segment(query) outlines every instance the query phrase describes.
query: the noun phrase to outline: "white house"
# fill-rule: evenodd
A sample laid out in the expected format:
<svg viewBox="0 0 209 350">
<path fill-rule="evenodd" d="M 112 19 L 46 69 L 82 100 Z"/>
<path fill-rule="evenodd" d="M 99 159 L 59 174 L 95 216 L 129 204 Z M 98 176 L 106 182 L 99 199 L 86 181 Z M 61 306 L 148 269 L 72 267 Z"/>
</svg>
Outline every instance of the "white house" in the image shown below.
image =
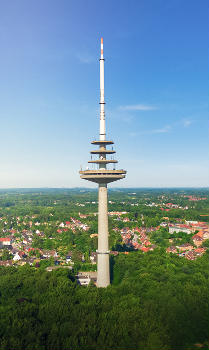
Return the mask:
<svg viewBox="0 0 209 350">
<path fill-rule="evenodd" d="M 12 241 L 11 238 L 7 237 L 3 238 L 0 238 L 0 242 L 3 246 L 7 246 L 11 245 Z"/>
<path fill-rule="evenodd" d="M 18 261 L 22 259 L 22 258 L 19 254 L 19 252 L 16 252 L 13 258 L 14 261 Z"/>
<path fill-rule="evenodd" d="M 91 278 L 87 275 L 77 275 L 77 280 L 80 285 L 84 286 L 88 286 L 91 280 Z"/>
</svg>

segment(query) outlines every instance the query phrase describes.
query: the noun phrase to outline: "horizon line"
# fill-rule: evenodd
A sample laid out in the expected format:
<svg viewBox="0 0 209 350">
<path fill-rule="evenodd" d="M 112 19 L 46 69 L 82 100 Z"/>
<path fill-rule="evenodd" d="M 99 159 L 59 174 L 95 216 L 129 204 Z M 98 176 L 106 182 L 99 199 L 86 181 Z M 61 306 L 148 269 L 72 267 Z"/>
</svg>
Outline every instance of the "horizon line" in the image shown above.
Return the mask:
<svg viewBox="0 0 209 350">
<path fill-rule="evenodd" d="M 204 188 L 205 189 L 209 189 L 209 186 L 172 186 L 158 187 L 146 186 L 142 186 L 140 187 L 110 187 L 109 189 L 150 189 L 183 189 L 181 188 L 188 189 L 200 189 Z M 73 186 L 75 187 L 49 187 L 43 186 L 45 187 L 0 187 L 0 190 L 9 190 L 33 189 L 64 189 L 62 190 L 71 189 L 86 189 L 97 190 L 97 187 L 93 188 L 94 187 Z"/>
</svg>

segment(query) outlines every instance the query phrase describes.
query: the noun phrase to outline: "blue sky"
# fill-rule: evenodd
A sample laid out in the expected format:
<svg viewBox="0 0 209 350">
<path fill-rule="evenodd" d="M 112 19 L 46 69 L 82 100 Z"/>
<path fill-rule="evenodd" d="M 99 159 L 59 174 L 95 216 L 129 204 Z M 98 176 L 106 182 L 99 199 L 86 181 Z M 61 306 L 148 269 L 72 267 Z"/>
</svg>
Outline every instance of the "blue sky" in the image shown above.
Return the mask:
<svg viewBox="0 0 209 350">
<path fill-rule="evenodd" d="M 208 126 L 208 0 L 182 0 L 120 0 L 116 1 L 80 0 L 17 0 L 11 1 L 1 0 L 0 5 L 0 109 L 1 131 L 0 143 L 1 155 L 0 187 L 55 187 L 96 186 L 80 179 L 78 172 L 81 164 L 84 168 L 90 158 L 91 140 L 98 137 L 99 121 L 99 69 L 100 37 L 104 36 L 106 120 L 108 137 L 115 141 L 116 157 L 119 161 L 118 167 L 128 170 L 126 179 L 114 184 L 114 187 L 151 187 L 208 186 L 209 173 L 208 156 L 209 145 Z"/>
</svg>

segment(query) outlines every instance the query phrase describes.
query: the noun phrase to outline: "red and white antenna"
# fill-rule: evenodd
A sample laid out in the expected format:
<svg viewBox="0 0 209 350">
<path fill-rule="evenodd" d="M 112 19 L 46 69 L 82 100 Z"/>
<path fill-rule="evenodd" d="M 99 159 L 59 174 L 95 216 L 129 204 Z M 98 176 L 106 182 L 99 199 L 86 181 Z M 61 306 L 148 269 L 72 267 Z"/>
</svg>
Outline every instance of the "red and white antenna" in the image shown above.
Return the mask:
<svg viewBox="0 0 209 350">
<path fill-rule="evenodd" d="M 101 59 L 103 59 L 103 38 L 101 38 Z"/>
</svg>

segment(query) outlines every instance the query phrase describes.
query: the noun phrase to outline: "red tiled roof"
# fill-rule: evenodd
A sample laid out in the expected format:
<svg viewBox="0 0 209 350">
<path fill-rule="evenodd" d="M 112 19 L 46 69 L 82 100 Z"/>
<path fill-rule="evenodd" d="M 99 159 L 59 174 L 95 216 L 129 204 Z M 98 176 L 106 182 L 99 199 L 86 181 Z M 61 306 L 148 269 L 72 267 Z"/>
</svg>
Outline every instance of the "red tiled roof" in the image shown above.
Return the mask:
<svg viewBox="0 0 209 350">
<path fill-rule="evenodd" d="M 202 241 L 203 239 L 197 234 L 195 234 L 192 238 L 193 240 Z"/>
<path fill-rule="evenodd" d="M 202 238 L 203 236 L 203 231 L 201 229 L 196 235 Z"/>
<path fill-rule="evenodd" d="M 202 253 L 205 252 L 205 248 L 198 248 L 194 250 L 194 251 L 198 253 Z"/>
<path fill-rule="evenodd" d="M 7 240 L 7 242 L 11 241 L 11 238 L 6 237 L 4 238 L 0 238 L 0 242 L 6 242 Z"/>
<path fill-rule="evenodd" d="M 144 252 L 148 252 L 150 249 L 146 247 L 142 247 L 141 250 Z"/>
</svg>

